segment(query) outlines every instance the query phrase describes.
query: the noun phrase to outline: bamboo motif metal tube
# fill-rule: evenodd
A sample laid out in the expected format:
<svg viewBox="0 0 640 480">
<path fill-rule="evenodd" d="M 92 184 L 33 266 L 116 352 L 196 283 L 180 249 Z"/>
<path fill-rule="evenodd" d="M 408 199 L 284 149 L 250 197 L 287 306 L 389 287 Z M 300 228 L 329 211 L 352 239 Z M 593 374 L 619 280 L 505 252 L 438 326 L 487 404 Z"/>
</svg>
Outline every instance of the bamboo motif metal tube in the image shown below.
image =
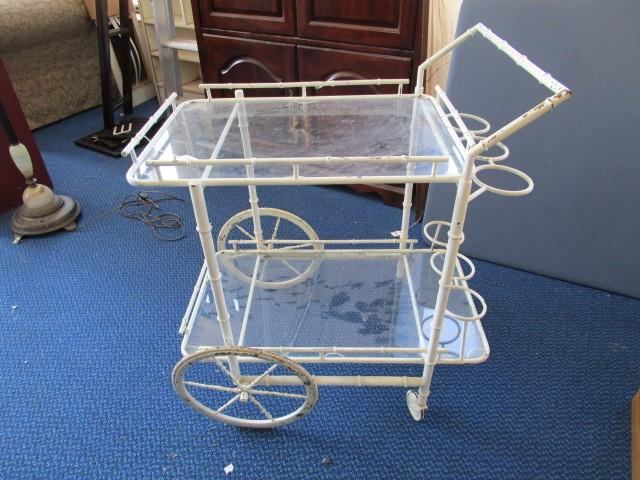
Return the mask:
<svg viewBox="0 0 640 480">
<path fill-rule="evenodd" d="M 395 164 L 436 163 L 445 163 L 449 161 L 449 156 L 443 155 L 400 155 L 378 156 L 327 156 L 305 157 L 261 157 L 227 158 L 220 159 L 216 158 L 220 150 L 216 145 L 216 154 L 207 159 L 194 158 L 184 155 L 177 158 L 159 159 L 146 159 L 146 164 L 150 166 L 184 166 L 188 167 L 199 166 L 223 166 L 268 165 L 323 164 L 355 164 L 360 163 L 367 164 Z M 221 138 L 227 134 L 229 130 L 223 130 Z"/>
<path fill-rule="evenodd" d="M 440 335 L 443 324 L 451 286 L 453 274 L 456 265 L 460 244 L 463 237 L 463 230 L 472 183 L 471 176 L 473 169 L 473 159 L 467 151 L 464 167 L 463 175 L 458 184 L 446 250 L 445 258 L 439 285 L 429 338 L 427 358 L 426 357 L 422 377 L 424 384 L 419 388 L 418 403 L 419 408 L 425 409 L 430 391 L 430 387 L 438 355 L 438 348 Z"/>
<path fill-rule="evenodd" d="M 256 260 L 254 265 L 254 269 L 252 274 L 252 278 L 249 290 L 247 297 L 247 301 L 243 318 L 240 334 L 239 333 L 238 345 L 243 346 L 244 344 L 245 337 L 252 304 L 254 296 L 254 291 L 259 270 L 261 263 L 261 258 L 258 256 L 256 256 Z"/>
<path fill-rule="evenodd" d="M 122 157 L 128 156 L 135 148 L 164 113 L 170 106 L 172 107 L 174 112 L 176 111 L 176 105 L 175 101 L 178 95 L 175 92 L 168 96 L 161 106 L 149 119 L 138 133 L 130 141 L 121 152 Z"/>
<path fill-rule="evenodd" d="M 207 267 L 215 304 L 218 320 L 225 344 L 230 346 L 235 345 L 230 324 L 230 318 L 225 299 L 222 284 L 222 277 L 219 268 L 217 256 L 211 232 L 212 228 L 208 216 L 203 187 L 200 183 L 191 182 L 190 187 L 190 191 L 196 222 Z M 239 366 L 236 358 L 230 358 L 229 361 L 231 372 L 238 377 L 239 374 Z"/>
<path fill-rule="evenodd" d="M 457 47 L 465 42 L 478 33 L 492 43 L 498 50 L 502 52 L 515 62 L 518 66 L 527 72 L 541 84 L 556 94 L 569 89 L 550 75 L 549 73 L 545 72 L 537 66 L 526 57 L 513 48 L 509 43 L 499 37 L 483 24 L 479 23 L 469 29 L 430 57 L 418 67 L 417 79 L 415 90 L 416 94 L 421 94 L 424 90 L 424 77 L 426 69 L 437 60 L 450 52 Z"/>
<path fill-rule="evenodd" d="M 317 250 L 315 249 L 303 250 L 305 249 L 288 250 L 281 248 L 264 250 L 259 253 L 265 258 L 276 258 L 280 257 L 289 258 L 331 258 L 348 256 L 354 258 L 378 257 L 383 256 L 397 258 L 397 254 L 406 254 L 431 252 L 428 249 L 404 248 L 406 249 L 392 248 L 384 249 L 364 248 L 344 249 L 346 248 Z M 256 255 L 256 249 L 244 250 L 221 250 L 218 255 L 226 255 L 235 258 L 250 257 Z"/>
<path fill-rule="evenodd" d="M 547 113 L 556 106 L 565 101 L 572 95 L 571 91 L 567 90 L 558 93 L 553 96 L 546 99 L 531 109 L 505 125 L 488 137 L 478 142 L 474 147 L 470 149 L 470 153 L 474 157 L 488 150 L 499 142 L 515 133 L 540 117 Z"/>
<path fill-rule="evenodd" d="M 319 239 L 315 240 L 309 239 L 272 239 L 268 240 L 263 240 L 264 245 L 274 245 L 278 244 L 287 245 L 295 245 L 299 244 L 310 245 L 319 244 L 323 245 L 328 244 L 375 244 L 402 243 L 402 240 L 396 239 Z M 229 240 L 229 244 L 234 245 L 253 245 L 259 242 L 256 240 Z M 415 239 L 408 239 L 403 243 L 412 244 L 419 242 Z"/>
<path fill-rule="evenodd" d="M 314 384 L 328 386 L 345 386 L 378 387 L 404 387 L 406 388 L 419 386 L 421 381 L 420 377 L 393 376 L 321 376 L 313 375 Z M 291 375 L 269 375 L 257 384 L 262 386 L 277 385 L 298 385 L 302 382 L 299 377 Z M 248 383 L 257 379 L 257 376 L 243 376 L 241 380 Z"/>
<path fill-rule="evenodd" d="M 285 97 L 287 102 L 306 103 L 320 103 L 336 101 L 347 99 L 355 99 L 376 101 L 384 99 L 401 99 L 416 98 L 415 93 L 405 94 L 392 93 L 392 94 L 338 95 L 326 95 L 309 97 L 297 96 L 294 95 Z M 234 104 L 238 102 L 235 98 L 219 97 L 211 100 L 205 98 L 189 100 L 187 104 L 207 103 L 224 104 Z M 278 97 L 250 97 L 245 99 L 246 104 L 278 103 Z M 421 98 L 425 98 L 430 97 L 427 95 L 420 95 Z M 237 89 L 240 84 L 234 84 L 233 87 Z M 265 88 L 263 83 L 260 88 Z"/>
<path fill-rule="evenodd" d="M 235 104 L 230 114 L 209 158 L 209 162 L 216 160 L 220 152 L 229 132 L 234 121 L 237 115 L 239 106 Z M 205 179 L 209 177 L 214 164 L 208 164 L 200 178 Z M 149 164 L 149 160 L 147 160 L 147 164 Z"/>
<path fill-rule="evenodd" d="M 204 83 L 199 85 L 200 89 L 210 90 L 213 89 L 232 89 L 279 88 L 301 88 L 314 87 L 318 88 L 327 87 L 352 86 L 375 85 L 390 85 L 399 84 L 397 85 L 409 84 L 409 79 L 363 79 L 361 80 L 336 80 L 314 81 L 288 82 L 245 83 Z"/>
<path fill-rule="evenodd" d="M 428 175 L 415 175 L 409 177 L 405 175 L 373 176 L 341 176 L 329 177 L 325 176 L 311 177 L 307 176 L 265 177 L 247 178 L 246 176 L 238 177 L 205 178 L 198 180 L 205 186 L 237 186 L 260 185 L 339 185 L 360 184 L 364 183 L 371 184 L 400 183 L 410 182 L 419 183 L 455 183 L 459 178 L 458 174 L 434 175 Z M 155 186 L 187 187 L 193 179 L 172 178 L 163 180 L 159 179 L 142 179 L 135 176 L 135 166 L 127 171 L 127 179 L 131 184 L 148 187 Z"/>
<path fill-rule="evenodd" d="M 244 102 L 244 95 L 242 90 L 235 90 L 235 97 L 239 102 L 238 125 L 240 130 L 243 149 L 245 158 L 253 158 L 250 137 L 248 127 L 247 113 L 246 106 Z M 256 240 L 262 240 L 263 236 L 258 204 L 257 187 L 254 185 L 248 185 L 249 195 L 249 201 L 251 207 L 254 233 Z M 248 178 L 255 178 L 254 166 L 250 164 L 245 166 L 246 173 Z M 262 245 L 258 244 L 257 248 L 260 249 Z"/>
<path fill-rule="evenodd" d="M 413 182 L 406 182 L 403 200 L 403 206 L 400 238 L 404 240 L 408 239 L 408 233 L 412 203 L 413 187 Z M 419 103 L 416 97 L 413 101 L 412 119 L 410 126 L 410 134 L 408 155 L 411 156 L 415 155 L 416 149 L 417 122 L 419 109 Z M 416 168 L 415 164 L 408 164 L 406 171 L 407 177 L 411 177 L 414 173 Z M 405 248 L 406 244 L 401 242 L 399 249 Z M 432 169 L 436 169 L 435 165 L 433 165 Z"/>
<path fill-rule="evenodd" d="M 203 264 L 195 285 L 194 289 L 181 323 L 179 334 L 183 334 L 185 330 L 195 304 L 198 293 L 206 275 L 207 271 L 206 262 L 203 262 Z"/>
</svg>

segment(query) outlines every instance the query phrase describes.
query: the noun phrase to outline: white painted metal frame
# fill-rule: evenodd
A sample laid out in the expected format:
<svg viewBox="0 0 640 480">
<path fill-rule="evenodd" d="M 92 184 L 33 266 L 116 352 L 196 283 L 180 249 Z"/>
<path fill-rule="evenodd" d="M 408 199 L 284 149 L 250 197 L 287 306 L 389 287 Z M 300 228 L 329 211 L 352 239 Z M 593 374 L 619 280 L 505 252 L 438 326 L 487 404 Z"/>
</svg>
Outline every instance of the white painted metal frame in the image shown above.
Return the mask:
<svg viewBox="0 0 640 480">
<path fill-rule="evenodd" d="M 464 345 L 469 323 L 479 322 L 486 312 L 486 304 L 480 295 L 468 287 L 467 282 L 476 271 L 469 259 L 458 252 L 464 237 L 464 224 L 469 202 L 486 192 L 509 196 L 525 195 L 531 191 L 534 183 L 527 175 L 511 167 L 495 163 L 507 158 L 509 151 L 502 141 L 568 99 L 571 91 L 481 24 L 477 24 L 419 66 L 415 93 L 408 95 L 401 93 L 408 80 L 349 80 L 345 81 L 220 84 L 202 84 L 207 98 L 196 102 L 233 103 L 234 109 L 209 159 L 200 159 L 189 156 L 166 160 L 149 159 L 156 139 L 165 132 L 169 124 L 185 103 L 175 108 L 175 94 L 169 97 L 144 128 L 122 152 L 131 156 L 134 163 L 126 175 L 129 183 L 146 186 L 157 185 L 189 186 L 205 260 L 180 328 L 187 339 L 209 278 L 221 331 L 226 346 L 243 346 L 251 304 L 261 261 L 284 254 L 305 257 L 336 255 L 369 258 L 394 256 L 398 258 L 399 272 L 407 277 L 412 308 L 421 344 L 420 348 L 378 347 L 374 348 L 262 346 L 252 348 L 281 354 L 301 363 L 418 363 L 424 365 L 421 377 L 357 376 L 314 377 L 314 383 L 326 385 L 390 386 L 419 387 L 418 393 L 407 397 L 412 415 L 418 420 L 426 409 L 435 365 L 439 363 L 478 363 L 488 358 L 489 348 L 483 336 L 484 353 L 480 358 L 464 359 Z M 252 153 L 247 121 L 246 104 L 278 101 L 273 98 L 244 98 L 242 89 L 264 88 L 301 89 L 301 96 L 286 99 L 307 100 L 307 89 L 351 85 L 398 85 L 398 94 L 375 95 L 375 99 L 430 98 L 462 157 L 459 175 L 436 175 L 436 165 L 452 160 L 442 156 L 415 156 L 415 148 L 418 132 L 416 127 L 417 107 L 413 111 L 408 155 L 376 157 L 255 158 Z M 299 174 L 299 165 L 318 162 L 337 163 L 406 163 L 406 173 L 401 176 L 366 176 L 366 183 L 406 182 L 400 235 L 398 240 L 355 239 L 351 240 L 264 240 L 262 234 L 256 185 L 345 184 L 363 182 L 362 176 L 304 177 Z M 436 98 L 423 95 L 425 72 L 434 62 L 474 36 L 486 39 L 551 92 L 551 96 L 491 134 L 488 122 L 478 116 L 459 113 L 442 90 L 436 88 Z M 232 249 L 216 252 L 203 193 L 204 187 L 211 185 L 246 185 L 249 189 L 249 201 L 254 222 L 254 239 L 231 242 Z M 425 236 L 432 244 L 428 250 L 414 248 L 415 241 L 408 236 L 412 191 L 414 182 L 448 182 L 457 184 L 456 198 L 450 222 L 435 221 L 425 224 Z M 256 259 L 240 336 L 236 343 L 231 330 L 217 258 L 225 255 L 255 255 Z M 428 344 L 422 343 L 421 320 L 417 307 L 413 282 L 407 259 L 410 254 L 431 253 L 431 266 L 440 277 Z M 158 180 L 139 180 L 134 174 L 142 164 L 159 172 L 160 166 L 207 166 L 201 178 L 164 181 L 158 173 Z M 439 342 L 445 316 L 463 321 L 462 346 L 459 358 L 447 358 Z M 511 191 L 494 187 L 479 178 L 477 174 L 488 170 L 499 170 L 516 175 L 525 181 L 526 188 Z M 217 159 L 224 137 L 237 117 L 245 158 Z M 290 165 L 291 176 L 268 178 L 255 178 L 254 166 L 267 164 Z M 246 176 L 241 178 L 208 178 L 208 172 L 215 165 L 240 165 L 245 167 Z M 462 291 L 471 307 L 472 315 L 464 316 L 448 311 L 447 305 L 451 291 Z M 135 148 L 152 126 L 172 106 L 173 113 L 138 157 Z M 240 364 L 251 359 L 243 356 L 229 356 L 230 370 L 240 376 Z M 216 89 L 236 89 L 234 99 L 213 99 L 212 92 Z M 295 376 L 272 378 L 268 375 L 260 382 L 286 384 L 300 382 Z M 417 162 L 433 163 L 432 175 L 414 175 Z M 372 95 L 314 97 L 314 103 L 338 98 L 366 98 Z M 317 243 L 324 245 L 322 250 L 296 250 L 296 245 Z M 327 249 L 331 244 L 354 244 L 352 249 Z M 479 123 L 479 128 L 470 131 L 463 118 Z M 485 153 L 494 147 L 501 149 L 502 154 L 491 156 Z M 255 245 L 253 252 L 240 251 L 237 247 Z M 446 241 L 439 235 L 444 228 L 448 229 Z M 385 356 L 390 354 L 411 354 L 407 357 Z M 393 248 L 379 248 L 386 243 L 397 245 Z M 373 244 L 375 248 L 362 248 L 361 244 Z M 436 258 L 442 258 L 442 266 L 438 266 Z M 274 247 L 283 246 L 290 249 L 284 251 Z M 476 301 L 481 307 L 479 312 L 475 307 Z M 474 183 L 479 188 L 472 193 Z M 487 162 L 476 166 L 476 161 Z"/>
<path fill-rule="evenodd" d="M 455 183 L 459 175 L 443 175 L 437 173 L 437 165 L 450 161 L 449 156 L 437 155 L 417 155 L 413 154 L 392 156 L 334 156 L 287 158 L 256 158 L 252 156 L 250 142 L 243 141 L 243 148 L 248 147 L 244 158 L 218 159 L 217 155 L 234 119 L 238 114 L 234 108 L 211 156 L 205 160 L 187 156 L 161 160 L 149 158 L 154 143 L 149 143 L 139 156 L 133 158 L 134 163 L 127 173 L 129 183 L 147 187 L 166 186 L 188 186 L 193 179 L 174 179 L 169 181 L 162 179 L 161 170 L 156 168 L 158 179 L 144 179 L 135 178 L 135 173 L 143 163 L 147 167 L 177 166 L 189 167 L 206 166 L 241 165 L 254 167 L 261 165 L 291 165 L 291 175 L 276 177 L 257 177 L 250 175 L 240 177 L 208 178 L 208 169 L 198 180 L 205 186 L 307 185 L 339 185 L 363 183 L 374 184 L 397 183 Z M 299 166 L 307 164 L 406 164 L 406 175 L 370 175 L 302 176 L 299 172 Z M 225 98 L 184 101 L 174 109 L 172 116 L 177 114 L 189 104 L 202 102 L 231 103 L 236 107 L 244 108 L 244 117 L 246 121 L 246 104 L 270 102 L 279 100 L 272 97 L 259 97 L 245 98 L 240 92 L 240 97 L 231 99 Z M 424 95 L 406 94 L 364 95 L 323 96 L 313 97 L 313 102 L 318 103 L 338 99 L 361 98 L 387 99 L 410 98 L 432 98 Z M 346 80 L 331 82 L 330 86 L 356 85 L 398 83 L 398 80 Z M 432 163 L 432 172 L 427 175 L 418 175 L 414 173 L 416 163 Z M 322 82 L 285 82 L 267 85 L 277 85 L 283 88 L 305 84 L 313 87 Z M 156 132 L 156 139 L 165 133 L 172 117 Z M 301 97 L 286 97 L 287 101 L 308 99 L 304 93 Z M 133 140 L 124 154 L 130 154 L 134 149 Z M 244 138 L 248 137 L 248 129 L 240 128 Z M 168 107 L 166 101 L 159 111 L 166 111 Z M 204 84 L 203 87 L 218 86 L 218 84 Z M 410 211 L 410 198 L 409 207 L 405 206 L 404 211 Z M 261 84 L 242 84 L 255 86 Z M 227 86 L 234 84 L 219 84 Z"/>
<path fill-rule="evenodd" d="M 463 231 L 466 213 L 471 194 L 472 180 L 475 168 L 474 161 L 476 157 L 546 113 L 556 106 L 565 101 L 571 96 L 571 91 L 537 66 L 482 24 L 477 24 L 426 60 L 418 69 L 416 88 L 416 94 L 423 93 L 424 87 L 425 70 L 434 62 L 477 34 L 487 39 L 539 82 L 554 94 L 542 102 L 499 129 L 488 137 L 480 140 L 475 144 L 459 115 L 448 99 L 446 103 L 468 143 L 465 153 L 465 161 L 461 177 L 458 182 L 455 202 L 448 237 L 444 262 L 429 339 L 429 350 L 422 377 L 423 383 L 419 390 L 417 401 L 417 408 L 425 411 L 430 391 L 430 386 L 438 354 L 437 349 L 450 291 L 454 288 L 460 288 L 454 284 L 453 274 L 458 258 L 460 244 L 463 238 Z M 441 97 L 446 99 L 445 93 L 441 91 Z"/>
</svg>

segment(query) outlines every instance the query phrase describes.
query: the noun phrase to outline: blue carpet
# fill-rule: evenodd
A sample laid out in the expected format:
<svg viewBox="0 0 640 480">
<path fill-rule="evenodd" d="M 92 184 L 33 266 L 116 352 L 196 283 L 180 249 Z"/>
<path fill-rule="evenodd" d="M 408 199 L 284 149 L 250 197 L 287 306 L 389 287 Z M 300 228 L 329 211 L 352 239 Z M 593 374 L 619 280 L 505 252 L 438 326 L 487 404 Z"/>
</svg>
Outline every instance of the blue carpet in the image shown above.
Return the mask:
<svg viewBox="0 0 640 480">
<path fill-rule="evenodd" d="M 27 478 L 224 478 L 223 466 L 234 463 L 236 479 L 307 478 L 629 478 L 630 400 L 640 384 L 640 301 L 481 262 L 472 285 L 486 297 L 490 309 L 484 323 L 493 356 L 481 366 L 437 368 L 427 421 L 417 425 L 407 414 L 403 389 L 323 388 L 313 414 L 301 421 L 276 431 L 245 431 L 214 422 L 190 410 L 173 392 L 169 375 L 180 355 L 177 328 L 202 259 L 188 201 L 173 209 L 185 217 L 187 238 L 174 244 L 158 241 L 148 229 L 109 211 L 126 195 L 135 191 L 123 178 L 129 161 L 99 155 L 72 145 L 72 140 L 100 127 L 100 110 L 91 110 L 35 133 L 58 193 L 68 193 L 80 201 L 83 211 L 78 230 L 11 244 L 10 215 L 0 216 L 0 411 L 0 478 Z M 371 198 L 334 187 L 260 188 L 260 199 L 264 206 L 288 208 L 304 217 L 325 238 L 384 236 L 398 227 L 399 211 Z M 246 189 L 220 188 L 206 191 L 215 228 L 235 212 L 246 207 Z M 145 104 L 138 113 L 149 114 L 155 105 Z M 174 190 L 176 194 L 188 200 L 188 191 Z"/>
</svg>

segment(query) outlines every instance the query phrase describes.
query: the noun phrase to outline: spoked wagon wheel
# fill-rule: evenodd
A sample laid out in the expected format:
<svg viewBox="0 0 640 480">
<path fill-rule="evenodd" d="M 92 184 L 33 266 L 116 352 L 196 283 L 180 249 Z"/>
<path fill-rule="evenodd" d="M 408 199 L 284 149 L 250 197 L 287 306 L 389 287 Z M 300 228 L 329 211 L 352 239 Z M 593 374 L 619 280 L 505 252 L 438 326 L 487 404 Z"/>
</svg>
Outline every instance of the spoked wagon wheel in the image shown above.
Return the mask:
<svg viewBox="0 0 640 480">
<path fill-rule="evenodd" d="M 300 241 L 293 244 L 270 243 L 261 245 L 267 253 L 277 250 L 281 253 L 287 252 L 322 250 L 323 246 L 318 243 L 305 243 L 305 240 L 320 240 L 314 229 L 301 218 L 287 211 L 273 208 L 259 208 L 260 221 L 264 240 L 293 240 Z M 278 289 L 291 287 L 303 282 L 314 273 L 319 262 L 318 258 L 306 256 L 295 257 L 293 255 L 285 257 L 273 255 L 263 261 L 256 283 L 257 286 L 267 289 Z M 218 251 L 235 249 L 230 240 L 255 240 L 251 210 L 244 210 L 231 217 L 222 227 L 218 236 L 217 246 Z M 255 242 L 248 244 L 236 244 L 235 248 L 238 253 L 223 255 L 219 257 L 230 273 L 248 283 L 252 280 L 254 265 L 252 257 L 240 255 L 245 251 L 254 252 L 258 246 Z"/>
<path fill-rule="evenodd" d="M 185 356 L 173 369 L 173 385 L 178 394 L 197 411 L 209 417 L 238 427 L 257 428 L 272 428 L 289 424 L 302 418 L 308 414 L 317 402 L 318 394 L 317 386 L 310 375 L 302 366 L 281 355 L 246 347 L 216 347 Z M 252 357 L 260 362 L 241 362 L 242 377 L 233 374 L 226 359 L 230 356 L 239 357 Z"/>
</svg>

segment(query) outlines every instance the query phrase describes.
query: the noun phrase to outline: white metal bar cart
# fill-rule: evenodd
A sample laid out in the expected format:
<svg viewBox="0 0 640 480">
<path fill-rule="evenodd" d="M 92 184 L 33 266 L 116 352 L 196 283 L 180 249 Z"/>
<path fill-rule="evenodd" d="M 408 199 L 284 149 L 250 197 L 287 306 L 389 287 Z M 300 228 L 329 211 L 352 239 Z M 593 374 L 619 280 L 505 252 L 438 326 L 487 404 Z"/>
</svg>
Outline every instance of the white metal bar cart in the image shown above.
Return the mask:
<svg viewBox="0 0 640 480">
<path fill-rule="evenodd" d="M 510 153 L 502 141 L 569 98 L 572 92 L 479 23 L 420 65 L 414 94 L 401 93 L 408 80 L 368 80 L 255 84 L 204 84 L 206 98 L 175 105 L 175 95 L 170 96 L 123 152 L 134 160 L 126 180 L 140 186 L 188 186 L 205 259 L 180 327 L 183 357 L 173 370 L 173 383 L 178 394 L 200 413 L 236 426 L 267 428 L 288 424 L 308 414 L 318 399 L 318 385 L 410 387 L 405 399 L 415 420 L 423 419 L 435 365 L 480 363 L 490 355 L 481 320 L 488 309 L 482 297 L 466 284 L 476 271 L 471 260 L 459 253 L 468 203 L 486 191 L 511 197 L 530 193 L 534 183 L 525 173 L 501 163 Z M 489 122 L 477 116 L 458 112 L 440 88 L 435 97 L 423 94 L 425 70 L 438 59 L 476 34 L 486 39 L 553 93 L 547 99 L 491 134 Z M 307 222 L 288 211 L 258 206 L 258 185 L 321 185 L 353 183 L 406 183 L 400 232 L 394 239 L 322 240 Z M 431 246 L 423 248 L 408 235 L 413 183 L 455 183 L 457 192 L 451 220 L 427 222 L 423 233 Z M 248 185 L 250 207 L 228 219 L 214 241 L 203 188 L 218 185 Z M 422 364 L 422 376 L 340 375 L 340 364 Z M 347 85 L 398 85 L 396 94 L 336 96 L 308 96 L 309 90 Z M 497 189 L 479 176 L 490 169 L 515 175 L 525 183 L 520 190 Z M 244 98 L 244 88 L 299 88 L 300 96 Z M 167 112 L 172 112 L 139 156 L 134 149 L 150 128 Z M 235 89 L 235 98 L 212 98 L 212 89 Z M 329 375 L 312 374 L 305 368 L 323 370 L 329 363 Z"/>
</svg>

